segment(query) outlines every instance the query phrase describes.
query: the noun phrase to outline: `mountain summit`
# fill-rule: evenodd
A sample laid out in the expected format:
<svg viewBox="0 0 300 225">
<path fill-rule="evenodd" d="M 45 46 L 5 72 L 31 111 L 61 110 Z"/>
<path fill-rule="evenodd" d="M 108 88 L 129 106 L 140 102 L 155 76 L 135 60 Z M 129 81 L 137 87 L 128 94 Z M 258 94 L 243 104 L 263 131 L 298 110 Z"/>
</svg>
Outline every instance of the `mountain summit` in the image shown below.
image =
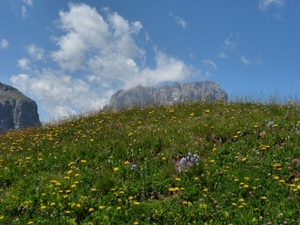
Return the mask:
<svg viewBox="0 0 300 225">
<path fill-rule="evenodd" d="M 0 132 L 8 131 L 10 129 L 16 129 L 29 127 L 33 126 L 40 125 L 40 123 L 37 106 L 36 102 L 31 99 L 27 97 L 15 88 L 8 85 L 2 84 L 0 81 Z"/>
<path fill-rule="evenodd" d="M 175 83 L 171 86 L 167 85 L 159 88 L 153 87 L 149 87 L 137 86 L 128 90 L 120 90 L 115 93 L 111 98 L 109 104 L 106 108 L 116 109 L 133 106 L 161 105 L 166 105 L 182 103 L 187 101 L 190 102 L 216 102 L 218 101 L 227 102 L 228 98 L 227 93 L 223 90 L 222 90 L 218 84 L 212 81 L 202 81 L 198 82 L 195 82 L 183 84 Z"/>
</svg>

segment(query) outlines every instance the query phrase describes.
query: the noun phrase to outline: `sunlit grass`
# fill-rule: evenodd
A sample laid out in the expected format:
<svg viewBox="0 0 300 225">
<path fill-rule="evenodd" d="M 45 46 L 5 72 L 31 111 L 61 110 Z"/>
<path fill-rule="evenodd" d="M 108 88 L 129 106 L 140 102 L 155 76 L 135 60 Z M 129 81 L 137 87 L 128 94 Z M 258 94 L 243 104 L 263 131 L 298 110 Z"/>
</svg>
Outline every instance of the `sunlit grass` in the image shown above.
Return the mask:
<svg viewBox="0 0 300 225">
<path fill-rule="evenodd" d="M 300 140 L 299 136 L 300 120 L 300 106 L 291 102 L 287 105 L 234 102 L 229 104 L 219 103 L 212 104 L 202 103 L 155 107 L 151 106 L 142 109 L 134 108 L 126 110 L 93 112 L 89 115 L 70 118 L 38 128 L 26 129 L 0 135 L 0 224 L 234 224 L 300 224 L 300 210 L 297 206 L 300 201 Z"/>
</svg>

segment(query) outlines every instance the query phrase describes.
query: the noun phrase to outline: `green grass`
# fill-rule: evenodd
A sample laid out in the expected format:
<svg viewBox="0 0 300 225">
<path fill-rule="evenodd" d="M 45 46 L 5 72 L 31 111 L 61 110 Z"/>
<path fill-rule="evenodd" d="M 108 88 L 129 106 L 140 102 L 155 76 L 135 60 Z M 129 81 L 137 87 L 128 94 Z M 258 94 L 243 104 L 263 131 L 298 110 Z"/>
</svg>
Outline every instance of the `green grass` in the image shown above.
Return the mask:
<svg viewBox="0 0 300 225">
<path fill-rule="evenodd" d="M 86 116 L 74 117 L 38 128 L 21 130 L 0 135 L 0 224 L 164 224 L 300 224 L 300 161 L 300 138 L 295 129 L 300 122 L 300 106 L 292 103 L 287 105 L 248 103 L 217 104 L 202 103 L 154 107 L 106 112 L 96 112 Z M 183 168 L 184 172 L 179 172 L 178 167 L 181 159 L 190 153 L 198 155 L 200 159 L 197 164 Z M 266 126 L 270 120 L 275 123 L 271 126 Z"/>
</svg>

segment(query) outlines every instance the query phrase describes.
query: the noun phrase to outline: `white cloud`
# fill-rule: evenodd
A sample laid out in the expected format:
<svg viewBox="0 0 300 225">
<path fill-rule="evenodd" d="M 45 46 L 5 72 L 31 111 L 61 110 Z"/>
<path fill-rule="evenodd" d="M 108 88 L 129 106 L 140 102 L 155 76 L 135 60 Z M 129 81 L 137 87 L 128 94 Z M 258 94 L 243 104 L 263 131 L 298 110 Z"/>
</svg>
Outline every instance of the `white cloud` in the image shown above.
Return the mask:
<svg viewBox="0 0 300 225">
<path fill-rule="evenodd" d="M 156 68 L 154 69 L 146 68 L 142 69 L 138 75 L 133 82 L 127 82 L 124 86 L 128 88 L 134 86 L 138 84 L 147 85 L 151 85 L 151 86 L 167 81 L 182 81 L 186 79 L 194 73 L 200 73 L 200 71 L 193 71 L 193 68 L 187 66 L 181 61 L 173 57 L 171 57 L 160 51 L 156 49 L 156 58 L 155 56 L 156 64 Z"/>
<path fill-rule="evenodd" d="M 25 6 L 22 6 L 22 18 L 26 18 L 27 16 L 27 11 Z"/>
<path fill-rule="evenodd" d="M 182 18 L 178 16 L 177 16 L 170 12 L 169 15 L 170 16 L 174 19 L 177 24 L 182 27 L 185 28 L 187 24 L 185 20 Z"/>
<path fill-rule="evenodd" d="M 146 53 L 141 47 L 136 44 L 136 38 L 143 28 L 142 24 L 138 21 L 130 22 L 125 19 L 116 12 L 111 12 L 107 7 L 102 10 L 105 17 L 98 13 L 96 9 L 84 4 L 69 4 L 69 11 L 59 13 L 58 27 L 64 32 L 62 36 L 51 38 L 59 48 L 50 52 L 50 58 L 60 67 L 56 71 L 47 69 L 39 68 L 30 75 L 21 74 L 12 76 L 11 80 L 12 84 L 21 90 L 27 90 L 33 98 L 40 102 L 44 110 L 54 117 L 65 116 L 70 113 L 74 113 L 87 108 L 97 108 L 107 103 L 111 95 L 119 89 L 124 89 L 139 85 L 155 85 L 167 81 L 182 81 L 194 75 L 200 75 L 200 72 L 191 67 L 186 65 L 180 60 L 173 56 L 167 54 L 154 47 L 155 59 L 156 63 L 153 68 L 145 66 Z M 27 52 L 35 59 L 42 59 L 44 56 L 44 50 L 32 44 L 26 47 Z M 22 59 L 18 65 L 28 66 L 29 62 Z"/>
<path fill-rule="evenodd" d="M 232 32 L 229 37 L 224 40 L 224 45 L 223 45 L 225 50 L 229 48 L 234 48 L 235 47 L 235 43 L 232 41 L 233 37 L 233 36 Z"/>
<path fill-rule="evenodd" d="M 220 52 L 218 55 L 218 57 L 223 58 L 227 58 L 226 54 L 224 52 Z"/>
<path fill-rule="evenodd" d="M 241 59 L 242 63 L 244 63 L 245 65 L 249 65 L 253 62 L 251 60 L 246 58 L 245 56 L 241 55 Z"/>
<path fill-rule="evenodd" d="M 215 68 L 215 69 L 219 67 L 215 64 L 215 63 L 210 60 L 203 60 L 202 62 L 207 65 L 209 65 Z"/>
<path fill-rule="evenodd" d="M 227 52 L 232 50 L 236 48 L 236 39 L 240 38 L 239 37 L 239 35 L 235 35 L 232 33 L 230 33 L 230 34 L 224 41 L 219 48 L 219 52 L 218 57 L 223 58 L 227 58 L 226 52 L 227 54 Z"/>
<path fill-rule="evenodd" d="M 149 33 L 146 31 L 145 34 L 145 38 L 147 44 L 151 39 L 150 38 L 150 37 Z"/>
<path fill-rule="evenodd" d="M 22 0 L 24 3 L 30 6 L 34 5 L 33 4 L 33 1 L 31 0 Z"/>
<path fill-rule="evenodd" d="M 266 10 L 272 5 L 277 5 L 275 6 L 279 7 L 285 4 L 285 0 L 258 0 L 258 6 L 260 10 Z"/>
<path fill-rule="evenodd" d="M 18 61 L 18 66 L 21 67 L 22 70 L 30 70 L 29 63 L 30 65 L 30 61 L 28 59 L 24 58 L 20 59 Z"/>
<path fill-rule="evenodd" d="M 90 85 L 82 80 L 77 78 L 72 78 L 71 76 L 63 74 L 57 71 L 53 72 L 48 70 L 43 70 L 42 73 L 32 76 L 25 74 L 14 75 L 10 79 L 13 85 L 23 92 L 28 92 L 29 95 L 36 96 L 38 101 L 40 101 L 44 110 L 50 115 L 54 118 L 63 117 L 80 112 L 83 109 L 92 108 L 103 106 L 104 102 L 106 96 L 104 94 L 102 100 L 97 97 L 98 96 L 95 91 L 90 89 Z"/>
<path fill-rule="evenodd" d="M 262 60 L 260 56 L 259 55 L 255 61 L 256 61 L 256 64 L 260 65 L 264 65 L 263 64 Z"/>
<path fill-rule="evenodd" d="M 25 47 L 26 49 L 26 50 L 31 57 L 37 60 L 43 60 L 44 58 L 44 50 L 42 48 L 38 47 L 33 44 L 31 44 Z"/>
<path fill-rule="evenodd" d="M 0 49 L 7 49 L 8 45 L 9 47 L 9 42 L 5 39 L 1 39 L 0 45 Z"/>
</svg>

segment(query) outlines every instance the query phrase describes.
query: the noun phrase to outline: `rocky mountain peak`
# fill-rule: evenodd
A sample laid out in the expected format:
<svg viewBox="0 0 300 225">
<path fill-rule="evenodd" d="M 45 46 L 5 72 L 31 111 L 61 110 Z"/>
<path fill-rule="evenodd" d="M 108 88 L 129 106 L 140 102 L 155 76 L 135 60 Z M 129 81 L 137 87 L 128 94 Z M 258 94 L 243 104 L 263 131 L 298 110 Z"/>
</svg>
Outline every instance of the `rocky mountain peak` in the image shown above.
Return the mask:
<svg viewBox="0 0 300 225">
<path fill-rule="evenodd" d="M 132 88 L 128 90 L 120 90 L 115 93 L 111 98 L 109 104 L 106 108 L 118 109 L 121 108 L 133 106 L 138 106 L 142 107 L 148 105 L 167 105 L 185 102 L 187 100 L 190 102 L 199 102 L 204 101 L 209 102 L 226 101 L 228 100 L 227 93 L 216 83 L 212 81 L 202 81 L 198 82 L 187 83 L 180 85 L 179 83 L 175 82 L 172 86 L 166 85 L 159 88 L 153 87 L 144 87 L 140 85 Z"/>
<path fill-rule="evenodd" d="M 40 122 L 36 102 L 31 99 L 27 97 L 15 88 L 4 84 L 0 82 L 0 132 L 4 132 L 13 129 L 18 129 L 23 128 L 40 125 Z"/>
</svg>

